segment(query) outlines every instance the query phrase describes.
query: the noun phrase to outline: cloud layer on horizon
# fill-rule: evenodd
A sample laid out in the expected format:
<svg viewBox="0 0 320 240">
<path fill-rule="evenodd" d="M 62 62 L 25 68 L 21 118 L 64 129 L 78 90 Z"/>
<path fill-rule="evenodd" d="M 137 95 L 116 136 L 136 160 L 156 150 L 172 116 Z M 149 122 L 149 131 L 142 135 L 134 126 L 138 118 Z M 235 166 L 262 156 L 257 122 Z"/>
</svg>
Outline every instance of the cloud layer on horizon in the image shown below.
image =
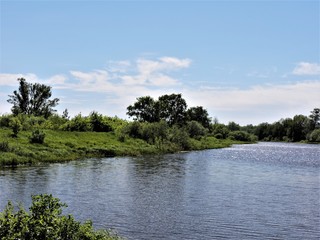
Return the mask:
<svg viewBox="0 0 320 240">
<path fill-rule="evenodd" d="M 65 102 L 64 108 L 68 108 L 70 113 L 88 113 L 87 111 L 97 110 L 84 105 L 90 101 L 90 97 L 86 97 L 86 94 L 96 94 L 105 98 L 104 105 L 114 115 L 124 117 L 126 107 L 134 102 L 137 97 L 149 95 L 155 98 L 163 94 L 182 93 L 187 102 L 191 106 L 203 105 L 210 112 L 219 117 L 224 115 L 237 118 L 227 120 L 226 117 L 221 117 L 222 121 L 237 121 L 242 124 L 246 122 L 245 118 L 250 119 L 254 122 L 267 118 L 260 109 L 265 108 L 265 114 L 300 111 L 306 108 L 310 112 L 319 102 L 320 80 L 303 80 L 294 83 L 280 84 L 264 84 L 252 86 L 246 89 L 234 88 L 211 88 L 207 86 L 199 86 L 191 88 L 185 82 L 173 76 L 176 71 L 189 68 L 192 62 L 190 59 L 182 59 L 171 57 L 162 57 L 154 60 L 140 58 L 135 61 L 114 61 L 109 63 L 105 69 L 98 69 L 87 72 L 72 70 L 65 74 L 59 74 L 43 79 L 32 73 L 22 74 L 0 74 L 0 86 L 6 86 L 11 88 L 17 86 L 17 78 L 24 77 L 29 82 L 37 82 L 50 85 L 58 92 L 65 92 L 60 96 L 62 106 Z M 292 75 L 309 76 L 319 74 L 320 64 L 301 62 L 292 71 Z M 244 115 L 251 111 L 254 115 L 257 111 L 263 113 L 254 119 Z M 0 114 L 9 111 L 10 105 L 0 105 Z M 98 107 L 100 112 L 104 113 L 103 108 Z M 2 90 L 0 94 L 1 102 L 5 101 L 1 96 Z M 77 93 L 83 93 L 80 97 Z M 92 102 L 90 106 L 96 105 Z"/>
</svg>

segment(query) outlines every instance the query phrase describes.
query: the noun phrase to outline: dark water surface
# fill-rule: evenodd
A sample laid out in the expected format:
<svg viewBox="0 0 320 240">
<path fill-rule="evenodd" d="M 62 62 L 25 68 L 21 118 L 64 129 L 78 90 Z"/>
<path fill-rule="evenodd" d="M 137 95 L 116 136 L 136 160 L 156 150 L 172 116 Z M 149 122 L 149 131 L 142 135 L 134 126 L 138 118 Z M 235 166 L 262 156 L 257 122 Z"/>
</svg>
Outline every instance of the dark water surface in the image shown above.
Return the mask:
<svg viewBox="0 0 320 240">
<path fill-rule="evenodd" d="M 9 199 L 16 203 L 20 202 L 29 207 L 31 194 L 51 193 L 69 205 L 65 212 L 74 214 L 77 220 L 92 219 L 96 228 L 113 228 L 121 235 L 131 239 L 320 239 L 320 145 L 289 144 L 281 143 L 261 143 L 252 145 L 237 145 L 231 148 L 149 157 L 92 159 L 53 165 L 0 170 L 0 208 L 1 212 Z"/>
</svg>

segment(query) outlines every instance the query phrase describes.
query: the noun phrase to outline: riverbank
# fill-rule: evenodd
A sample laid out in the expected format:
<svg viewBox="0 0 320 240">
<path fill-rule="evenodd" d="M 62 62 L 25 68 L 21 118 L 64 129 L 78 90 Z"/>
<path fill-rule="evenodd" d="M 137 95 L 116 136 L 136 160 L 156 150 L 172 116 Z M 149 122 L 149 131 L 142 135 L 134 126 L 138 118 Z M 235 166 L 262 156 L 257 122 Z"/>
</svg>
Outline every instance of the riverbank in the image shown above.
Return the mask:
<svg viewBox="0 0 320 240">
<path fill-rule="evenodd" d="M 23 165 L 32 165 L 42 163 L 62 162 L 93 157 L 131 156 L 169 153 L 176 152 L 180 150 L 176 145 L 166 142 L 151 144 L 141 139 L 128 137 L 124 139 L 119 139 L 114 132 L 74 132 L 51 130 L 44 130 L 45 136 L 44 144 L 30 143 L 29 138 L 33 131 L 21 131 L 17 137 L 12 137 L 12 131 L 9 129 L 0 129 L 0 167 Z M 217 139 L 213 137 L 203 137 L 199 140 L 193 139 L 189 139 L 190 150 L 198 150 L 220 148 L 228 147 L 235 143 L 244 143 L 228 139 Z"/>
</svg>

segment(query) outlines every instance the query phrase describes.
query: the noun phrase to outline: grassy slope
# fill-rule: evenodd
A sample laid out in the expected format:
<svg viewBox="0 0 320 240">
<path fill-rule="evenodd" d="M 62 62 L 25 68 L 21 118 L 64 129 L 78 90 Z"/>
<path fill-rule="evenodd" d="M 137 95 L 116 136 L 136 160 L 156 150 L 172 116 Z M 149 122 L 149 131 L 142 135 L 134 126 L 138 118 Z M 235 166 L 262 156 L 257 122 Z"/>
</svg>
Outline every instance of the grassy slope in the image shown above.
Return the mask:
<svg viewBox="0 0 320 240">
<path fill-rule="evenodd" d="M 11 137 L 11 130 L 7 129 L 0 129 L 0 144 L 4 142 L 8 142 L 10 148 L 5 150 L 0 150 L 0 166 L 6 166 L 22 164 L 34 164 L 42 162 L 59 162 L 91 157 L 120 156 L 135 156 L 145 154 L 158 154 L 168 152 L 172 152 L 176 150 L 168 145 L 160 148 L 150 144 L 140 139 L 126 138 L 124 142 L 120 142 L 117 138 L 114 133 L 80 132 L 73 132 L 46 130 L 44 131 L 46 135 L 44 144 L 30 144 L 28 138 L 32 133 L 29 131 L 21 131 L 16 139 Z M 212 137 L 208 137 L 200 141 L 191 139 L 191 145 L 193 150 L 197 150 L 213 148 L 220 148 L 229 146 L 237 142 L 229 140 L 218 140 Z"/>
</svg>

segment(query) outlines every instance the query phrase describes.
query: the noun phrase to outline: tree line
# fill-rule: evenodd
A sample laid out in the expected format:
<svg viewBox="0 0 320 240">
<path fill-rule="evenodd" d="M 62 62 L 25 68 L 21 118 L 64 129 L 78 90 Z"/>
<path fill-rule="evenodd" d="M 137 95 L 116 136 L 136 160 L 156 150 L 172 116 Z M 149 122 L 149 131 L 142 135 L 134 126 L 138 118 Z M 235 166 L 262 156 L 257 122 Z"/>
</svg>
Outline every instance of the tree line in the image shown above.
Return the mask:
<svg viewBox="0 0 320 240">
<path fill-rule="evenodd" d="M 116 117 L 108 117 L 93 111 L 87 116 L 77 115 L 72 118 L 69 117 L 67 108 L 61 116 L 57 114 L 54 108 L 58 105 L 59 99 L 57 98 L 51 99 L 52 94 L 50 86 L 36 83 L 35 84 L 29 83 L 23 78 L 18 78 L 19 88 L 12 93 L 9 97 L 8 102 L 12 104 L 12 115 L 0 117 L 0 127 L 10 127 L 13 131 L 13 136 L 16 136 L 20 130 L 28 130 L 36 128 L 32 141 L 37 142 L 43 142 L 43 133 L 39 132 L 39 128 L 69 131 L 79 131 L 114 132 L 119 136 L 119 140 L 124 141 L 127 136 L 135 138 L 139 138 L 154 144 L 159 144 L 167 141 L 171 142 L 175 142 L 183 149 L 188 149 L 189 138 L 199 139 L 208 136 L 212 136 L 218 139 L 229 139 L 244 141 L 254 141 L 258 140 L 267 141 L 284 141 L 295 142 L 299 141 L 320 142 L 320 108 L 314 108 L 309 116 L 297 115 L 292 118 L 282 119 L 274 123 L 264 123 L 254 126 L 253 125 L 241 126 L 233 121 L 226 124 L 220 123 L 216 120 L 213 122 L 205 108 L 201 106 L 191 107 L 189 109 L 186 101 L 181 94 L 167 94 L 161 96 L 156 100 L 149 96 L 138 97 L 135 102 L 127 107 L 127 115 L 135 121 L 128 121 L 120 119 Z"/>
</svg>

